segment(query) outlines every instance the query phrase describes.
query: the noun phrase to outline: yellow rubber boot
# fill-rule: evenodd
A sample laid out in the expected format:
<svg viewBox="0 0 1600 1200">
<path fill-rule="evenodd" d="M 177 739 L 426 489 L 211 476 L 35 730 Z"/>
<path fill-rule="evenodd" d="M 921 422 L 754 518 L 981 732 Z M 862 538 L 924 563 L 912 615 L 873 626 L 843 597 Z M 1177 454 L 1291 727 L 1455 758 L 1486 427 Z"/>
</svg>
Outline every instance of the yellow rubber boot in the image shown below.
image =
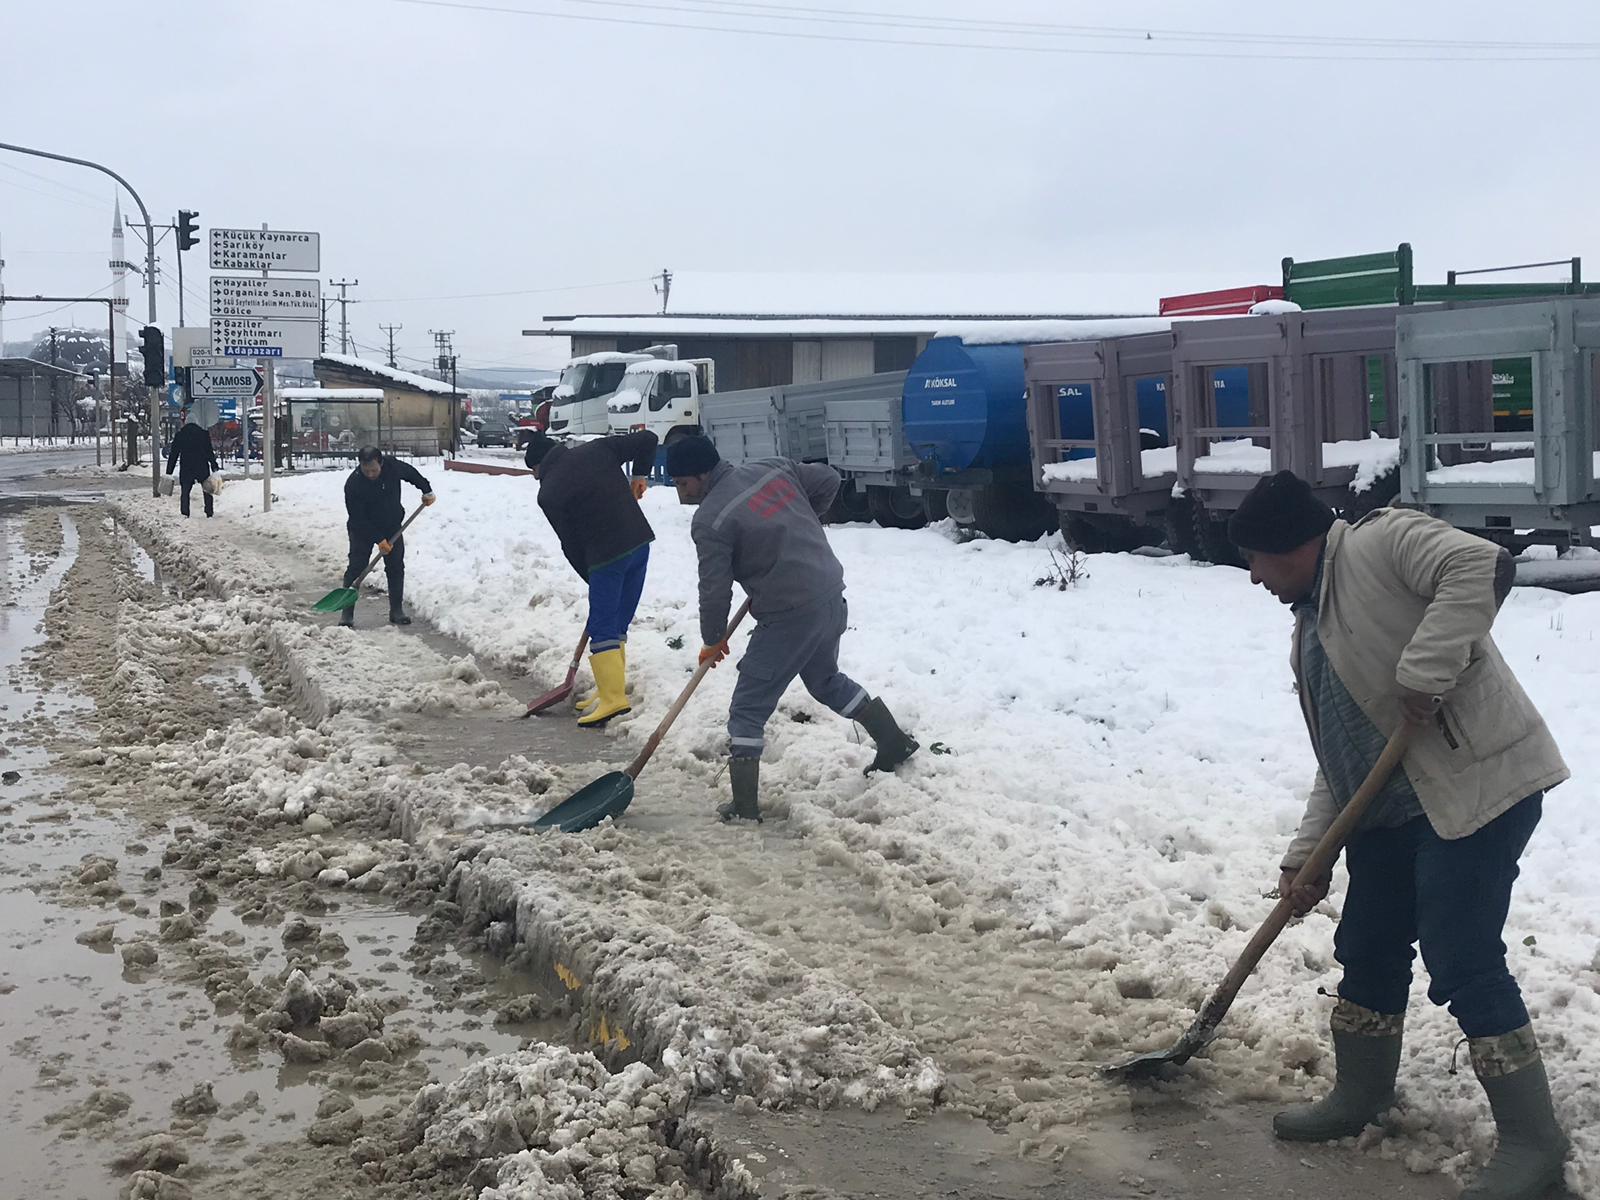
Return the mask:
<svg viewBox="0 0 1600 1200">
<path fill-rule="evenodd" d="M 590 664 L 598 687 L 598 705 L 579 719 L 578 726 L 586 728 L 599 727 L 614 717 L 631 711 L 625 688 L 625 663 L 621 650 L 611 650 L 591 655 Z"/>
<path fill-rule="evenodd" d="M 599 703 L 599 695 L 598 691 L 585 694 L 574 701 L 574 709 L 581 715 L 585 715 L 593 711 Z M 618 650 L 622 657 L 625 676 L 626 670 L 626 643 L 622 643 Z"/>
</svg>

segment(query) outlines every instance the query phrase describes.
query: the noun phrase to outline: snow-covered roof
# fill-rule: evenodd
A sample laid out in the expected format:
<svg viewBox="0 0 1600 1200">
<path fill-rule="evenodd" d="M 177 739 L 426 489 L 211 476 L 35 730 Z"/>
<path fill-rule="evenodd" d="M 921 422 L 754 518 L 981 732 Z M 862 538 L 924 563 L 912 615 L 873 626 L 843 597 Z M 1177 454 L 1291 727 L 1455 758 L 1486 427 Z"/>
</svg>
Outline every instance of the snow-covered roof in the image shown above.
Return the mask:
<svg viewBox="0 0 1600 1200">
<path fill-rule="evenodd" d="M 638 353 L 610 351 L 605 351 L 575 358 L 568 362 L 567 366 L 588 365 L 600 365 L 619 362 L 626 363 L 632 362 L 639 358 Z"/>
<path fill-rule="evenodd" d="M 280 389 L 278 395 L 283 399 L 293 401 L 309 401 L 313 400 L 336 401 L 381 401 L 384 397 L 383 389 L 369 388 L 344 388 L 299 387 Z"/>
<path fill-rule="evenodd" d="M 389 367 L 383 363 L 354 356 L 332 353 L 319 355 L 315 362 L 324 362 L 349 369 L 359 370 L 390 381 L 396 385 L 416 391 L 440 395 L 460 395 L 459 390 L 453 390 L 447 382 Z"/>
<path fill-rule="evenodd" d="M 625 375 L 647 375 L 668 374 L 677 371 L 693 372 L 696 364 L 689 360 L 652 359 L 630 364 Z"/>
<path fill-rule="evenodd" d="M 1173 323 L 1170 318 L 1148 317 L 1103 319 L 975 322 L 959 322 L 941 326 L 936 331 L 936 336 L 961 338 L 968 345 L 1020 343 L 1031 344 L 1070 342 L 1166 331 Z"/>
<path fill-rule="evenodd" d="M 868 338 L 876 336 L 931 336 L 948 324 L 1050 319 L 1063 320 L 1084 319 L 1092 314 L 1073 315 L 1067 314 L 1014 315 L 1000 319 L 957 313 L 883 317 L 861 315 L 770 314 L 763 316 L 705 313 L 691 313 L 672 316 L 653 315 L 581 316 L 546 319 L 552 323 L 544 328 L 523 330 L 524 336 L 636 336 L 668 338 L 717 337 L 765 337 Z"/>
</svg>

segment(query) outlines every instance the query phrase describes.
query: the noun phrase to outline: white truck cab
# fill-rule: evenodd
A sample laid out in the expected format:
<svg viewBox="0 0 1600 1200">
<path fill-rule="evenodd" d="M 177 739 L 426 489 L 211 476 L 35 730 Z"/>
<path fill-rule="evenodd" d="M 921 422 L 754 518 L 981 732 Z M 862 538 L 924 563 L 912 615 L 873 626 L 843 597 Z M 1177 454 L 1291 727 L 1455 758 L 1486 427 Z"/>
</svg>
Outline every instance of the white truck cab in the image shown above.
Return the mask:
<svg viewBox="0 0 1600 1200">
<path fill-rule="evenodd" d="M 629 365 L 617 390 L 607 402 L 610 432 L 614 434 L 643 430 L 653 431 L 664 445 L 676 436 L 700 432 L 701 399 L 715 390 L 715 367 L 712 359 L 689 359 L 685 360 L 652 360 Z"/>
<path fill-rule="evenodd" d="M 607 400 L 618 388 L 627 369 L 632 364 L 653 359 L 650 353 L 602 352 L 574 359 L 566 365 L 553 395 L 547 433 L 554 437 L 603 435 L 609 432 Z"/>
</svg>

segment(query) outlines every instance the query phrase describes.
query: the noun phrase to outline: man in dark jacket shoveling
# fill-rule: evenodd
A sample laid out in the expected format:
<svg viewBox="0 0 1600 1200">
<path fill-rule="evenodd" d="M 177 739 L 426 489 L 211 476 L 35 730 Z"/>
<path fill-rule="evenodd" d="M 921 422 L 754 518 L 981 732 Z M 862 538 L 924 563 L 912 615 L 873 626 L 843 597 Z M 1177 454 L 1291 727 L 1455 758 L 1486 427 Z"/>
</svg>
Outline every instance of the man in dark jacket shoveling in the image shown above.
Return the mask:
<svg viewBox="0 0 1600 1200">
<path fill-rule="evenodd" d="M 590 663 L 598 691 L 593 704 L 580 705 L 579 727 L 601 728 L 612 718 L 632 711 L 626 690 L 626 639 L 642 594 L 654 534 L 640 506 L 659 444 L 654 432 L 640 431 L 581 443 L 559 443 L 542 433 L 533 433 L 525 452 L 525 463 L 540 482 L 538 501 L 560 542 L 564 555 L 589 588 L 588 624 Z M 621 469 L 631 462 L 631 479 Z"/>
<path fill-rule="evenodd" d="M 175 467 L 179 467 L 180 511 L 185 518 L 190 516 L 191 489 L 198 483 L 202 488 L 204 512 L 208 518 L 214 515 L 214 493 L 206 487 L 206 482 L 212 474 L 220 469 L 208 431 L 186 413 L 184 424 L 172 440 L 165 473 L 172 476 Z"/>
<path fill-rule="evenodd" d="M 1294 474 L 1280 471 L 1254 488 L 1230 523 L 1230 535 L 1249 562 L 1252 579 L 1294 609 L 1293 665 L 1300 701 L 1319 767 L 1299 833 L 1280 864 L 1280 884 L 1301 916 L 1327 895 L 1332 874 L 1292 890 L 1297 872 L 1379 757 L 1389 735 L 1405 721 L 1416 729 L 1407 754 L 1345 847 L 1349 884 L 1333 947 L 1344 972 L 1331 1019 L 1337 1083 L 1321 1102 L 1278 1114 L 1274 1131 L 1285 1140 L 1325 1141 L 1357 1135 L 1392 1104 L 1416 943 L 1430 974 L 1429 998 L 1457 1018 L 1499 1131 L 1496 1155 L 1463 1195 L 1468 1200 L 1535 1200 L 1560 1179 L 1568 1143 L 1556 1120 L 1539 1049 L 1502 940 L 1517 863 L 1540 818 L 1544 791 L 1568 778 L 1568 770 L 1542 719 L 1495 646 L 1489 631 L 1513 579 L 1506 551 L 1416 511 L 1382 508 L 1353 525 L 1339 521 Z"/>
<path fill-rule="evenodd" d="M 899 728 L 886 706 L 838 668 L 838 651 L 848 620 L 842 567 L 830 548 L 819 516 L 831 506 L 842 480 L 830 466 L 774 458 L 736 466 L 721 461 L 713 444 L 705 437 L 690 437 L 668 446 L 667 467 L 683 503 L 699 505 L 690 528 L 699 559 L 699 610 L 703 646 L 699 661 L 720 662 L 730 651 L 725 639 L 735 581 L 747 592 L 757 625 L 742 660 L 729 714 L 731 801 L 717 810 L 722 819 L 760 821 L 759 770 L 766 724 L 789 684 L 798 676 L 813 697 L 838 714 L 862 724 L 878 750 L 869 770 L 893 771 L 920 747 Z"/>
<path fill-rule="evenodd" d="M 395 536 L 406 519 L 399 485 L 405 481 L 423 492 L 423 505 L 430 506 L 436 501 L 430 482 L 408 463 L 383 453 L 377 446 L 365 446 L 358 452 L 358 467 L 350 473 L 344 488 L 350 551 L 343 585 L 348 588 L 367 566 L 374 545 L 384 557 L 391 625 L 410 625 L 411 619 L 403 610 L 405 549 L 403 538 Z M 342 611 L 339 625 L 354 627 L 354 604 Z"/>
</svg>

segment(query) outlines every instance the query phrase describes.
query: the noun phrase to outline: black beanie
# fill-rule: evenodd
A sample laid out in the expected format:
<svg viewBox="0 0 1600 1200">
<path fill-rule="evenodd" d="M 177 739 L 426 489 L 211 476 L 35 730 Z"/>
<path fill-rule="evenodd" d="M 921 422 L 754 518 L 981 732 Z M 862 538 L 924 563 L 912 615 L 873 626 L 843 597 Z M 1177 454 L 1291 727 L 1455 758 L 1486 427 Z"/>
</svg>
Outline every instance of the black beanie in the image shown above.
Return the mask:
<svg viewBox="0 0 1600 1200">
<path fill-rule="evenodd" d="M 1333 510 L 1317 498 L 1307 483 L 1286 469 L 1263 479 L 1250 491 L 1228 523 L 1229 537 L 1240 550 L 1274 554 L 1286 553 L 1325 534 L 1334 522 Z"/>
<path fill-rule="evenodd" d="M 531 436 L 526 447 L 524 461 L 529 470 L 536 469 L 557 443 L 552 439 L 542 432 L 536 431 Z"/>
<path fill-rule="evenodd" d="M 721 459 L 713 443 L 705 436 L 688 436 L 670 444 L 667 451 L 666 467 L 669 477 L 678 478 L 697 476 L 709 473 Z"/>
</svg>

